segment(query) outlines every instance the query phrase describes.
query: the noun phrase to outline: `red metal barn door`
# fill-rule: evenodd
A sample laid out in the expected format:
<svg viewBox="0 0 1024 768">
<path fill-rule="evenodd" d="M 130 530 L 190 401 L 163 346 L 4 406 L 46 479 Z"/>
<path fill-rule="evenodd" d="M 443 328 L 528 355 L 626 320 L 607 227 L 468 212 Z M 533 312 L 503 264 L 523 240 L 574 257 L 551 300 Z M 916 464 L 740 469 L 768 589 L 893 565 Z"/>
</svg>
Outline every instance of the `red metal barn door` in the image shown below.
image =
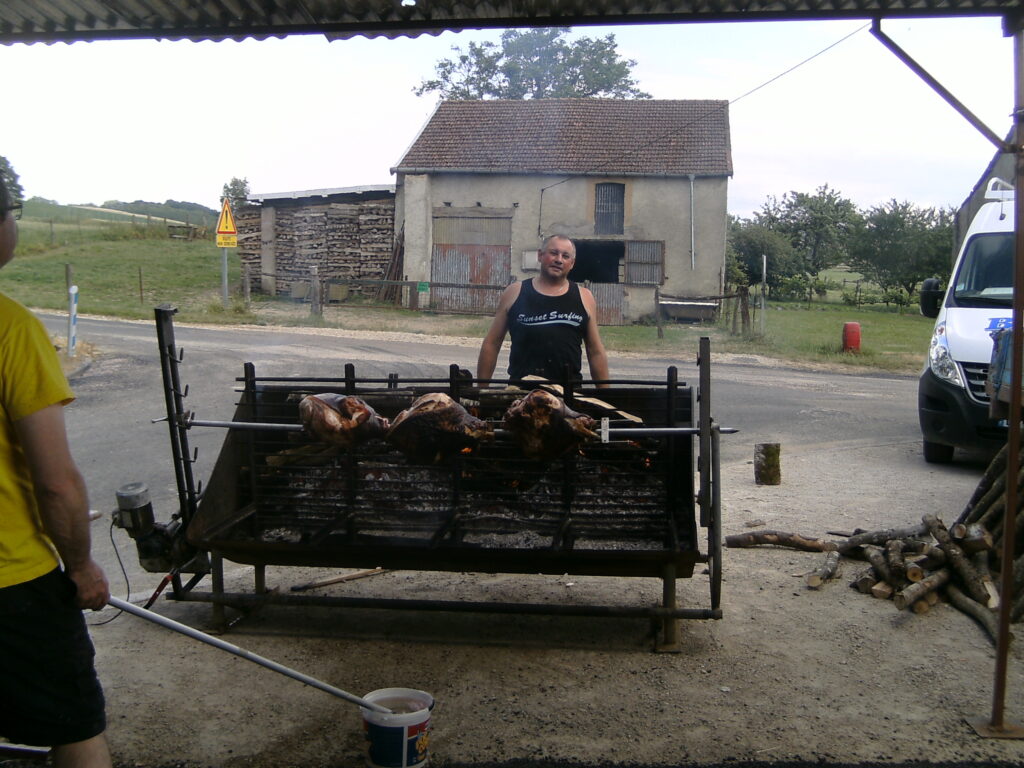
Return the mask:
<svg viewBox="0 0 1024 768">
<path fill-rule="evenodd" d="M 434 239 L 431 263 L 431 305 L 439 311 L 490 314 L 496 310 L 501 291 L 511 280 L 511 219 L 506 217 L 458 216 L 435 216 L 434 221 Z"/>
</svg>

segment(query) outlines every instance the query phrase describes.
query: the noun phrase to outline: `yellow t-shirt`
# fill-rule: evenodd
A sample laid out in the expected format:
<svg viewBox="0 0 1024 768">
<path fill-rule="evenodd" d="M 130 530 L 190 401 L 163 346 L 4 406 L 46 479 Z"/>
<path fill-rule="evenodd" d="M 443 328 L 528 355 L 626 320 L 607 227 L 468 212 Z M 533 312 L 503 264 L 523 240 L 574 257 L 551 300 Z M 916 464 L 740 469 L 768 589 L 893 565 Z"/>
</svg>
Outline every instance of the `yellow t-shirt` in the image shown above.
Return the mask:
<svg viewBox="0 0 1024 768">
<path fill-rule="evenodd" d="M 57 566 L 58 559 L 52 545 L 42 530 L 28 465 L 14 430 L 14 422 L 51 405 L 69 403 L 74 396 L 62 372 L 59 360 L 47 333 L 41 322 L 19 303 L 0 293 L 0 588 L 22 583 L 43 575 Z"/>
</svg>

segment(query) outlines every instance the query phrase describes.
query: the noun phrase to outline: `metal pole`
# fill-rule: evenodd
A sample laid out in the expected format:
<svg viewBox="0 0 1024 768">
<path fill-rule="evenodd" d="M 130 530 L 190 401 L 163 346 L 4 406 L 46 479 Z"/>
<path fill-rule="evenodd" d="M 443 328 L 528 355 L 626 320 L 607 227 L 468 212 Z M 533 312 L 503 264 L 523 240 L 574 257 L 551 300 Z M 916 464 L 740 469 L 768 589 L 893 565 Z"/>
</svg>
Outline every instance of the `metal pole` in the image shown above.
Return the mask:
<svg viewBox="0 0 1024 768">
<path fill-rule="evenodd" d="M 767 263 L 767 255 L 762 253 L 762 272 L 761 295 L 761 307 L 760 330 L 761 336 L 764 337 L 766 333 L 766 321 L 765 317 L 766 303 L 766 285 Z"/>
<path fill-rule="evenodd" d="M 227 309 L 229 305 L 228 294 L 228 269 L 227 248 L 222 248 L 221 250 L 222 256 L 221 263 L 222 281 L 221 279 L 222 295 L 222 302 L 224 309 Z"/>
<path fill-rule="evenodd" d="M 1016 478 L 1021 444 L 1021 414 L 1022 350 L 1024 346 L 1024 155 L 1021 151 L 1021 143 L 1024 139 L 1024 93 L 1024 35 L 1015 19 L 1013 31 L 1015 94 L 1013 150 L 1015 154 L 1015 247 L 1012 322 L 1009 421 L 1007 452 L 1007 476 L 1001 561 L 1000 599 L 991 718 L 988 723 L 968 721 L 981 736 L 1000 738 L 1024 738 L 1024 729 L 1016 725 L 1007 725 L 1004 721 L 1007 668 L 1010 637 L 1010 616 L 1013 600 L 1013 567 L 1015 552 L 1018 493 Z"/>
<path fill-rule="evenodd" d="M 67 344 L 66 352 L 68 357 L 74 357 L 76 353 L 77 337 L 77 317 L 78 295 L 78 287 L 75 285 L 71 285 L 68 291 L 69 305 Z"/>
<path fill-rule="evenodd" d="M 275 662 L 175 621 L 112 596 L 108 603 L 119 609 L 247 660 L 350 702 L 380 713 L 393 714 L 392 710 L 359 697 Z"/>
<path fill-rule="evenodd" d="M 1022 351 L 1024 347 L 1024 154 L 1020 151 L 1024 137 L 1024 94 L 1021 73 L 1024 66 L 1024 35 L 1019 28 L 1014 31 L 1015 102 L 1014 117 L 1014 147 L 1016 160 L 1015 199 L 1015 243 L 1012 346 L 1011 393 L 1007 461 L 1011 479 L 1019 465 L 1021 420 Z M 1015 557 L 1017 493 L 1017 482 L 1007 482 L 1004 521 L 999 625 L 991 723 L 992 729 L 1003 729 L 1009 637 L 1010 611 L 1012 606 L 1013 582 L 1013 564 Z"/>
</svg>

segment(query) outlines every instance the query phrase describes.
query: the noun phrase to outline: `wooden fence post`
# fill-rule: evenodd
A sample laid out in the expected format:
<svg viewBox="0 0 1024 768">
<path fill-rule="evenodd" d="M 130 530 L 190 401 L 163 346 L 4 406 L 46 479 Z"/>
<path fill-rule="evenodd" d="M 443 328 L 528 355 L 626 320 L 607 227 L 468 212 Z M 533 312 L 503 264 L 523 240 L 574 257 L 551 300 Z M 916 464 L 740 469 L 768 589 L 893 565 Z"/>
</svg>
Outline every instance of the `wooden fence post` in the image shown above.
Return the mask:
<svg viewBox="0 0 1024 768">
<path fill-rule="evenodd" d="M 311 316 L 323 316 L 322 291 L 318 271 L 318 266 L 314 264 L 310 268 L 310 290 L 309 294 L 310 302 L 310 312 Z"/>
</svg>

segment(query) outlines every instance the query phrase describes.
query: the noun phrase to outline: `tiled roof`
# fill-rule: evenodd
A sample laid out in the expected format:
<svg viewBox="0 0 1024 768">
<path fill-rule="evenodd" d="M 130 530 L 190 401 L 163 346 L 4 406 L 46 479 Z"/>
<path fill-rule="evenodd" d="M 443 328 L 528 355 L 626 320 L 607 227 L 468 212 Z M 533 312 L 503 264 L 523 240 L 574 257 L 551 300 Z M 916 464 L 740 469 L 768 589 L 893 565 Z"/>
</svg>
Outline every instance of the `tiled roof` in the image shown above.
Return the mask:
<svg viewBox="0 0 1024 768">
<path fill-rule="evenodd" d="M 405 172 L 539 173 L 605 175 L 732 175 L 732 167 L 727 100 L 678 100 L 542 99 L 518 100 L 442 101 L 395 170 Z"/>
</svg>

